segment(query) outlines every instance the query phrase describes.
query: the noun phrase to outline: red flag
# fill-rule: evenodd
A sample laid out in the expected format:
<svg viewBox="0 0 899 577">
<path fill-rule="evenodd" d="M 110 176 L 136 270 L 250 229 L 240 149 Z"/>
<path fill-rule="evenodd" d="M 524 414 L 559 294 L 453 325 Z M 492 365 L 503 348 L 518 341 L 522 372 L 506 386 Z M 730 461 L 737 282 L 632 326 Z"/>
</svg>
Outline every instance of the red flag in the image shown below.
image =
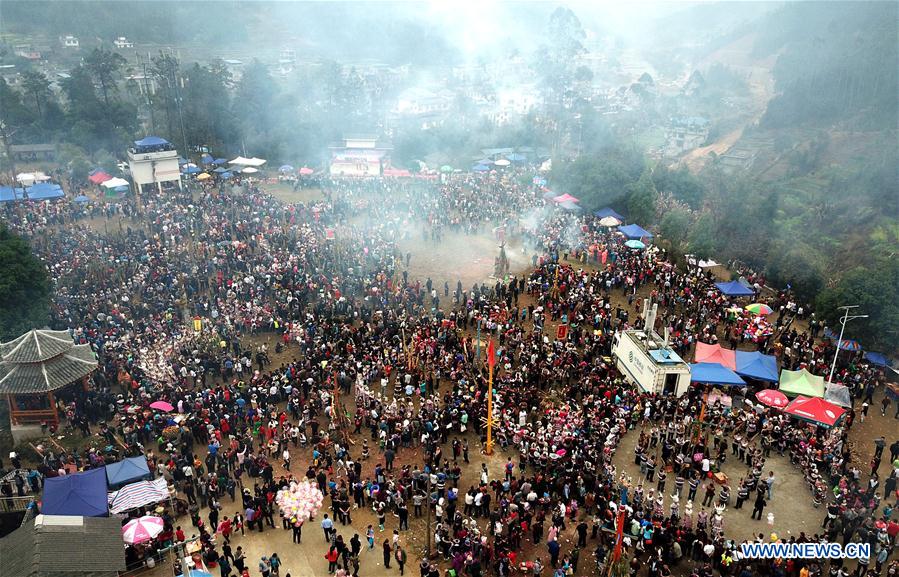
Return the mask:
<svg viewBox="0 0 899 577">
<path fill-rule="evenodd" d="M 491 339 L 488 344 L 487 353 L 487 360 L 488 364 L 492 369 L 495 365 L 495 348 L 493 340 Z"/>
<path fill-rule="evenodd" d="M 612 558 L 614 563 L 621 559 L 623 539 L 623 535 L 625 516 L 625 509 L 623 505 L 619 506 L 616 535 L 616 540 Z"/>
</svg>

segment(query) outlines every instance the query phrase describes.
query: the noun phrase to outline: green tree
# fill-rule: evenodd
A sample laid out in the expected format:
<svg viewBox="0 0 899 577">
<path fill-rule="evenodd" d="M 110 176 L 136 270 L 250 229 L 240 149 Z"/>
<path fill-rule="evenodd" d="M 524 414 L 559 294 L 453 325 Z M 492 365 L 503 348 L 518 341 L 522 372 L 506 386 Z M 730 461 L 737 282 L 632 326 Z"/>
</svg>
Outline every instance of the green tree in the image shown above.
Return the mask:
<svg viewBox="0 0 899 577">
<path fill-rule="evenodd" d="M 660 231 L 663 237 L 667 239 L 672 243 L 672 247 L 676 249 L 682 246 L 687 239 L 690 229 L 690 224 L 691 220 L 689 212 L 681 208 L 676 208 L 666 212 L 660 223 Z"/>
<path fill-rule="evenodd" d="M 25 93 L 35 105 L 35 110 L 38 118 L 43 118 L 47 100 L 50 95 L 50 83 L 44 74 L 38 71 L 25 71 L 22 76 L 22 86 Z"/>
<path fill-rule="evenodd" d="M 628 216 L 631 221 L 647 226 L 655 222 L 656 210 L 656 204 L 658 200 L 658 193 L 653 182 L 650 170 L 647 168 L 643 172 L 637 182 L 632 184 L 627 187 L 628 196 L 627 198 Z"/>
<path fill-rule="evenodd" d="M 109 107 L 110 101 L 110 94 L 117 91 L 117 87 L 116 80 L 119 72 L 126 63 L 126 60 L 120 54 L 101 48 L 95 48 L 84 60 L 84 65 L 91 73 L 94 81 L 100 90 L 105 105 Z"/>
<path fill-rule="evenodd" d="M 690 231 L 688 244 L 690 252 L 696 255 L 700 258 L 709 258 L 718 254 L 718 236 L 715 216 L 708 212 L 701 215 L 694 224 Z"/>
<path fill-rule="evenodd" d="M 818 312 L 831 327 L 839 327 L 838 317 L 843 313 L 838 307 L 846 305 L 860 305 L 853 313 L 867 314 L 868 318 L 854 320 L 846 326 L 846 334 L 851 338 L 858 338 L 865 347 L 884 347 L 889 354 L 895 346 L 899 321 L 899 262 L 893 257 L 870 267 L 857 267 L 846 274 L 833 285 L 822 290 L 816 301 Z"/>
<path fill-rule="evenodd" d="M 47 325 L 49 319 L 50 285 L 47 268 L 32 252 L 27 242 L 7 229 L 5 225 L 0 224 L 0 340 L 8 341 L 33 328 L 41 328 Z"/>
</svg>

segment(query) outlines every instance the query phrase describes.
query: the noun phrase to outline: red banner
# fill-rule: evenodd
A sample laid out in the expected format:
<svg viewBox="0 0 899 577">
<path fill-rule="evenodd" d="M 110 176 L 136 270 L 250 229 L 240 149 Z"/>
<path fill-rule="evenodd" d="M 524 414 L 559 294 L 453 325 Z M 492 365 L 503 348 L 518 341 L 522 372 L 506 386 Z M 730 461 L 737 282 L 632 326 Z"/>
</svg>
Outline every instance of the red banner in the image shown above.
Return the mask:
<svg viewBox="0 0 899 577">
<path fill-rule="evenodd" d="M 563 324 L 558 326 L 557 331 L 557 339 L 561 340 L 565 340 L 567 337 L 568 329 L 568 325 Z"/>
<path fill-rule="evenodd" d="M 612 558 L 614 563 L 620 560 L 621 556 L 623 541 L 623 536 L 625 517 L 625 509 L 623 505 L 619 505 L 616 533 L 616 540 Z"/>
<path fill-rule="evenodd" d="M 491 339 L 488 344 L 487 353 L 487 360 L 488 364 L 492 369 L 495 365 L 495 348 L 493 340 Z"/>
</svg>

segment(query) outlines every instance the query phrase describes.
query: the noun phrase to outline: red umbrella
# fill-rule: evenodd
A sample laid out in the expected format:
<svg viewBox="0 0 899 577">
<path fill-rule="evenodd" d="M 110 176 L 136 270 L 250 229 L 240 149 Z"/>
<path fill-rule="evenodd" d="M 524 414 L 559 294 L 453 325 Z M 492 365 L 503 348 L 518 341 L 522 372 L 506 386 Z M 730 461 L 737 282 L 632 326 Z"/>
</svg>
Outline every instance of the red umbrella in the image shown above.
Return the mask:
<svg viewBox="0 0 899 577">
<path fill-rule="evenodd" d="M 787 406 L 789 399 L 783 393 L 778 390 L 772 389 L 765 389 L 755 394 L 758 401 L 767 406 L 781 409 Z"/>
<path fill-rule="evenodd" d="M 170 412 L 175 409 L 170 403 L 163 401 L 157 401 L 150 404 L 151 408 L 159 410 L 166 412 Z"/>
</svg>

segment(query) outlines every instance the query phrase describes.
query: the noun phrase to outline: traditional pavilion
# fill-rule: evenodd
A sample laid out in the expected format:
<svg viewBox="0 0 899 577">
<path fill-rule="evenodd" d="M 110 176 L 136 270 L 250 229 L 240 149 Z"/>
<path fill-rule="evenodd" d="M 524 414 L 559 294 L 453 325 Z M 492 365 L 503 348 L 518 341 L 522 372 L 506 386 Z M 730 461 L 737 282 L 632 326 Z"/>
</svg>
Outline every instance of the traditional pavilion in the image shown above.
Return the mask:
<svg viewBox="0 0 899 577">
<path fill-rule="evenodd" d="M 53 392 L 69 384 L 86 378 L 97 366 L 96 356 L 88 344 L 75 345 L 68 331 L 39 330 L 35 329 L 7 343 L 0 343 L 0 393 L 7 396 L 12 424 L 17 425 L 40 423 L 59 423 Z"/>
</svg>

